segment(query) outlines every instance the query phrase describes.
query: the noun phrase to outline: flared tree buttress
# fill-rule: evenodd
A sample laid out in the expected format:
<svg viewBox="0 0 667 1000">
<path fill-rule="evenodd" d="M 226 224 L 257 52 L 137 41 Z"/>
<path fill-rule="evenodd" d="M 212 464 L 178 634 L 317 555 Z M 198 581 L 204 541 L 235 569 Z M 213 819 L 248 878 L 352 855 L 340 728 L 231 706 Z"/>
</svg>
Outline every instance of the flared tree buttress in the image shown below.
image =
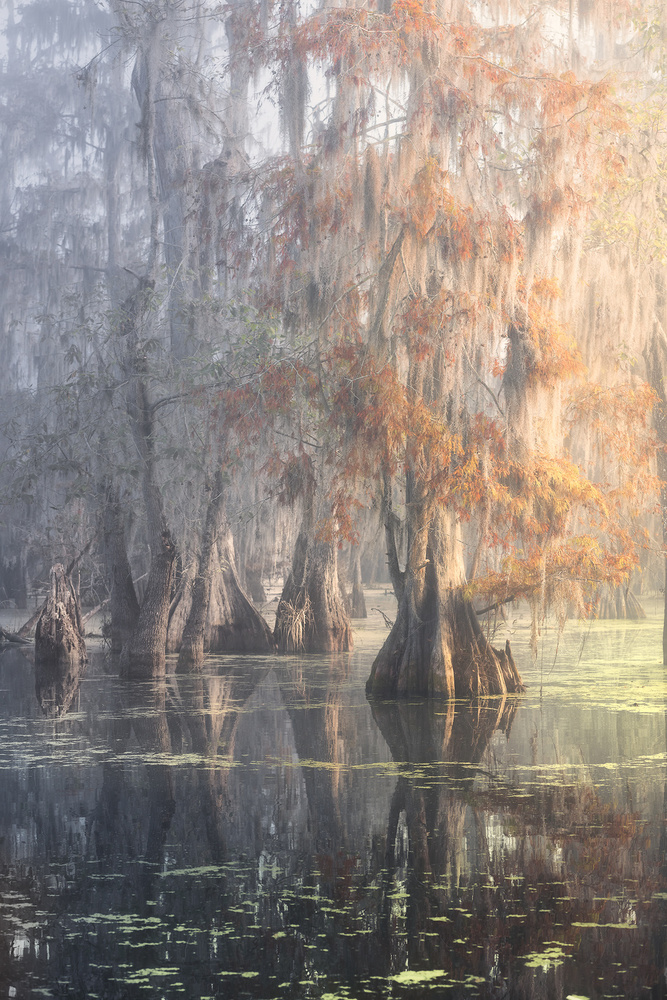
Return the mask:
<svg viewBox="0 0 667 1000">
<path fill-rule="evenodd" d="M 455 514 L 433 503 L 421 502 L 411 511 L 413 535 L 395 623 L 373 664 L 366 688 L 368 695 L 381 698 L 436 697 L 446 699 L 504 694 L 525 690 L 507 642 L 504 650 L 494 648 L 483 633 L 471 602 L 464 594 L 465 573 Z"/>
</svg>

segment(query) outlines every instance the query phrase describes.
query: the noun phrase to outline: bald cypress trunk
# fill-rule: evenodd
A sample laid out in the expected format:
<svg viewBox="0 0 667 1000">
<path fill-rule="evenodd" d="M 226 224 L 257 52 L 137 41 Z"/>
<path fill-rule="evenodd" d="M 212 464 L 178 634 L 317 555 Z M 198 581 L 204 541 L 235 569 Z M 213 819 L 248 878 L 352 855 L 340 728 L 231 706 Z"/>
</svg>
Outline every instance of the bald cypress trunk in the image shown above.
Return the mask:
<svg viewBox="0 0 667 1000">
<path fill-rule="evenodd" d="M 336 538 L 319 538 L 314 526 L 310 507 L 305 514 L 295 547 L 292 568 L 283 590 L 277 611 L 274 635 L 277 646 L 282 652 L 334 652 L 347 651 L 352 648 L 352 637 L 349 618 L 340 589 L 337 562 Z"/>
<path fill-rule="evenodd" d="M 151 562 L 145 594 L 136 625 L 123 650 L 120 667 L 122 677 L 142 679 L 164 675 L 166 660 L 165 656 L 174 563 L 176 550 L 166 519 L 160 485 L 157 476 L 154 448 L 154 413 L 146 379 L 146 353 L 139 336 L 149 310 L 154 282 L 143 278 L 136 291 L 124 302 L 121 334 L 128 340 L 124 365 L 127 380 L 126 405 L 130 426 L 141 464 L 143 494 L 147 532 L 151 553 Z"/>
<path fill-rule="evenodd" d="M 427 697 L 452 698 L 502 694 L 524 690 L 508 642 L 504 650 L 495 649 L 484 636 L 471 603 L 464 595 L 465 579 L 461 547 L 454 514 L 422 499 L 412 507 L 412 540 L 396 620 L 373 665 L 367 684 L 367 694 L 382 698 Z"/>
<path fill-rule="evenodd" d="M 121 661 L 121 676 L 127 679 L 149 679 L 164 675 L 166 662 L 166 641 L 175 548 L 169 532 L 166 527 L 159 537 L 158 547 L 152 547 L 152 557 L 147 586 L 136 627 L 123 650 Z"/>
<path fill-rule="evenodd" d="M 212 570 L 211 591 L 207 628 L 209 651 L 213 653 L 269 653 L 274 647 L 272 634 L 265 620 L 249 599 L 240 584 L 237 571 L 233 538 L 229 524 L 223 514 L 217 542 L 217 557 Z"/>
<path fill-rule="evenodd" d="M 357 545 L 353 551 L 352 585 L 351 604 L 351 618 L 367 618 L 367 611 L 363 589 L 360 558 L 360 549 Z"/>
<path fill-rule="evenodd" d="M 110 635 L 111 653 L 119 654 L 137 626 L 139 615 L 139 606 L 132 578 L 132 574 L 127 553 L 123 513 L 117 489 L 110 481 L 105 481 L 102 488 L 103 498 L 103 528 L 104 554 L 108 587 L 110 594 L 110 616 L 111 620 Z"/>
<path fill-rule="evenodd" d="M 273 645 L 270 629 L 261 614 L 248 599 L 238 580 L 232 535 L 225 516 L 222 472 L 217 472 L 212 489 L 212 495 L 207 508 L 198 567 L 191 589 L 190 608 L 180 646 L 178 669 L 181 673 L 200 670 L 207 651 L 214 653 L 268 653 Z"/>
<path fill-rule="evenodd" d="M 215 482 L 208 487 L 212 493 L 207 507 L 197 571 L 192 585 L 190 609 L 184 629 L 179 652 L 178 671 L 183 672 L 199 669 L 205 658 L 206 638 L 206 626 L 210 601 L 211 577 L 223 504 L 222 474 L 219 470 L 215 477 Z"/>
<path fill-rule="evenodd" d="M 646 614 L 639 601 L 626 585 L 619 585 L 615 586 L 608 584 L 600 588 L 595 600 L 591 617 L 606 620 L 614 620 L 618 619 L 639 620 L 646 618 Z"/>
<path fill-rule="evenodd" d="M 176 585 L 176 591 L 171 601 L 169 613 L 166 649 L 167 654 L 179 652 L 185 628 L 192 605 L 192 593 L 195 575 L 198 571 L 199 561 L 195 558 L 185 567 L 181 569 L 180 576 Z"/>
</svg>

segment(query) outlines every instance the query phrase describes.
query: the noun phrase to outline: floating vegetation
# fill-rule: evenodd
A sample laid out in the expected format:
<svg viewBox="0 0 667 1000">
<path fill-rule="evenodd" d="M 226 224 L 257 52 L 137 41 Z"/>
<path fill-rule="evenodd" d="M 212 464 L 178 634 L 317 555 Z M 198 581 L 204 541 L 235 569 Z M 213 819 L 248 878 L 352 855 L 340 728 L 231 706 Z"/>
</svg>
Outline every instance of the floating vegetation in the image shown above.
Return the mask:
<svg viewBox="0 0 667 1000">
<path fill-rule="evenodd" d="M 540 951 L 534 952 L 521 957 L 527 968 L 541 969 L 543 972 L 547 972 L 551 969 L 556 968 L 562 964 L 566 959 L 570 957 L 560 944 L 553 944 Z"/>
<path fill-rule="evenodd" d="M 396 975 L 389 977 L 391 982 L 395 983 L 402 986 L 424 986 L 437 980 L 444 980 L 446 976 L 443 970 L 404 970 Z"/>
<path fill-rule="evenodd" d="M 303 683 L 280 686 L 280 699 L 247 701 L 238 713 L 233 756 L 217 757 L 195 742 L 191 734 L 211 734 L 212 745 L 230 746 L 214 729 L 226 717 L 213 706 L 199 715 L 176 704 L 160 715 L 123 692 L 128 709 L 98 710 L 109 682 L 91 677 L 82 693 L 82 711 L 59 721 L 59 738 L 40 716 L 10 719 L 0 738 L 2 781 L 15 790 L 1 832 L 9 873 L 1 883 L 0 929 L 20 970 L 32 960 L 39 975 L 31 981 L 31 993 L 73 990 L 71 967 L 89 983 L 88 996 L 131 991 L 149 997 L 245 995 L 302 1000 L 482 993 L 493 975 L 512 986 L 558 971 L 563 996 L 577 997 L 575 970 L 590 960 L 618 996 L 645 950 L 653 921 L 661 921 L 667 893 L 659 855 L 667 762 L 664 705 L 667 689 L 659 663 L 631 709 L 602 704 L 599 690 L 573 701 L 568 685 L 577 671 L 572 663 L 557 666 L 541 702 L 534 683 L 522 700 L 509 733 L 497 731 L 475 745 L 469 705 L 429 714 L 410 704 L 414 724 L 393 758 L 362 693 L 367 664 L 358 659 L 358 680 L 326 688 L 332 667 L 326 658 L 313 657 L 312 699 L 307 701 L 309 663 L 299 663 Z M 501 932 L 506 944 L 496 960 L 486 944 Z M 408 953 L 427 968 L 398 971 Z M 370 961 L 395 972 L 369 980 Z M 631 921 L 632 907 L 648 899 L 638 924 Z M 618 663 L 599 682 L 609 692 Z M 635 677 L 643 684 L 650 669 L 637 668 Z M 596 949 L 584 947 L 596 927 Z"/>
<path fill-rule="evenodd" d="M 609 929 L 632 930 L 637 930 L 637 923 L 621 922 L 616 923 L 612 922 L 608 923 L 595 922 L 573 921 L 571 926 L 581 928 Z"/>
<path fill-rule="evenodd" d="M 201 877 L 225 875 L 228 871 L 228 866 L 212 865 L 201 865 L 190 868 L 170 869 L 159 873 L 161 878 L 173 877 L 197 878 Z"/>
</svg>

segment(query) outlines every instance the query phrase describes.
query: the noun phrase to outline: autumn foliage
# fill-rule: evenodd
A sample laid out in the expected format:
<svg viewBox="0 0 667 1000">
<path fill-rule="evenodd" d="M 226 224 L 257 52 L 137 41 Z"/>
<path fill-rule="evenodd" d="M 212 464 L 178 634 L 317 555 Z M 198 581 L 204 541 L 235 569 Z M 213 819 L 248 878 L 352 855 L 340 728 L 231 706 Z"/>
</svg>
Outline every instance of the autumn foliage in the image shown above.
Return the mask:
<svg viewBox="0 0 667 1000">
<path fill-rule="evenodd" d="M 581 610 L 602 582 L 621 584 L 638 565 L 646 535 L 636 525 L 654 502 L 652 396 L 635 374 L 624 377 L 610 365 L 595 383 L 579 335 L 580 303 L 573 294 L 581 260 L 567 248 L 585 233 L 601 189 L 617 187 L 625 169 L 619 143 L 629 124 L 608 76 L 587 72 L 583 57 L 577 71 L 554 42 L 553 28 L 537 9 L 528 17 L 513 3 L 483 19 L 473 3 L 436 6 L 417 0 L 395 0 L 390 4 L 322 6 L 303 14 L 289 4 L 273 12 L 275 29 L 254 37 L 253 60 L 273 68 L 267 94 L 282 94 L 292 85 L 294 101 L 283 117 L 284 150 L 264 164 L 257 188 L 259 221 L 249 259 L 254 260 L 258 306 L 282 317 L 279 339 L 295 345 L 292 356 L 263 360 L 252 380 L 230 392 L 224 407 L 230 427 L 250 446 L 259 432 L 273 434 L 274 452 L 267 466 L 282 497 L 298 503 L 296 470 L 309 460 L 330 497 L 330 532 L 320 523 L 319 536 L 355 541 L 363 509 L 386 507 L 388 487 L 412 537 L 417 537 L 436 507 L 453 515 L 462 559 L 468 572 L 466 600 L 483 593 L 489 601 L 524 595 L 543 604 L 567 592 Z M 296 65 L 306 74 L 307 86 L 294 89 Z M 281 448 L 274 434 L 288 430 L 294 441 Z"/>
</svg>

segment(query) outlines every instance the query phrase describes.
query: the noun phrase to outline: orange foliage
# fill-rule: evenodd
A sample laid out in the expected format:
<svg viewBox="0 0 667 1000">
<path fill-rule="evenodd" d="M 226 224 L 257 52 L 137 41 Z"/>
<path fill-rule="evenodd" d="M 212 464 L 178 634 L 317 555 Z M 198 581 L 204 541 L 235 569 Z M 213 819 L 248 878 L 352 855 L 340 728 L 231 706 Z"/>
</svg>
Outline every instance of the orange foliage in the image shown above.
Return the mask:
<svg viewBox="0 0 667 1000">
<path fill-rule="evenodd" d="M 380 468 L 397 475 L 408 468 L 424 493 L 453 509 L 462 521 L 490 511 L 487 545 L 505 561 L 475 586 L 486 591 L 536 593 L 551 580 L 618 581 L 637 563 L 636 544 L 623 519 L 652 488 L 648 467 L 652 445 L 648 436 L 632 439 L 632 424 L 650 401 L 638 386 L 606 395 L 585 383 L 585 368 L 571 330 L 556 316 L 560 290 L 554 278 L 539 275 L 528 289 L 520 275 L 528 227 L 545 232 L 585 213 L 591 191 L 586 178 L 602 176 L 610 184 L 623 166 L 604 130 L 624 127 L 608 81 L 591 82 L 544 69 L 538 43 L 527 44 L 518 25 L 484 27 L 472 19 L 444 23 L 422 0 L 393 0 L 391 6 L 328 6 L 264 39 L 275 65 L 288 68 L 294 59 L 319 62 L 334 82 L 331 119 L 313 135 L 297 163 L 282 157 L 263 180 L 271 263 L 263 294 L 318 344 L 309 359 L 266 365 L 225 399 L 226 420 L 248 444 L 261 425 L 273 427 L 303 406 L 337 481 L 331 498 L 333 519 L 318 531 L 354 540 L 357 484 L 376 480 Z M 525 387 L 548 396 L 559 384 L 571 389 L 570 422 L 585 421 L 631 474 L 621 481 L 590 476 L 569 459 L 513 446 L 520 459 L 508 451 L 506 422 L 491 419 L 480 403 L 452 390 L 452 399 L 425 397 L 418 374 L 446 370 L 481 380 L 478 363 L 499 380 L 507 378 L 520 350 Z M 406 143 L 370 128 L 378 81 L 401 71 L 422 81 L 397 115 Z M 266 465 L 288 503 L 294 500 L 302 453 L 291 453 Z M 368 199 L 375 235 L 365 233 L 367 207 L 360 193 L 369 149 L 384 144 L 377 191 Z M 431 153 L 447 140 L 462 155 L 474 181 Z M 397 234 L 418 265 L 399 257 L 391 277 L 382 273 Z M 501 325 L 510 334 L 508 358 L 489 356 Z M 372 319 L 385 279 L 391 301 L 375 328 Z M 496 416 L 502 390 L 478 393 Z M 318 309 L 303 306 L 311 287 Z M 476 184 L 493 195 L 469 194 Z M 420 264 L 440 274 L 417 274 Z"/>
</svg>

